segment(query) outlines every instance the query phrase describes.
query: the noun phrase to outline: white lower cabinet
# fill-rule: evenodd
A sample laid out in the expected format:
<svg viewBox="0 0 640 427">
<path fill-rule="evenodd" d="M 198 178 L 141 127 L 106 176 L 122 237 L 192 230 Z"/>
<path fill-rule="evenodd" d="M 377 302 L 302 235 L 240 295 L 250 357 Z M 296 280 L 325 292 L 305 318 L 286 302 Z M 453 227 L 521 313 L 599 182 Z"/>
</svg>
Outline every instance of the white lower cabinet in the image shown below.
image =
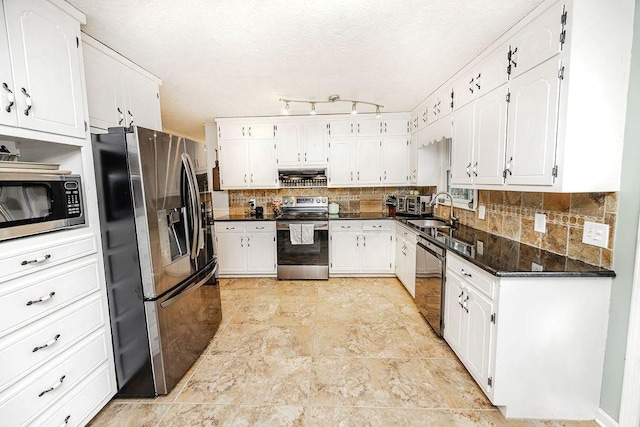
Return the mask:
<svg viewBox="0 0 640 427">
<path fill-rule="evenodd" d="M 393 236 L 394 220 L 365 220 L 361 221 L 355 220 L 330 221 L 330 274 L 334 276 L 357 275 L 391 275 L 394 271 L 393 249 L 394 245 Z"/>
<path fill-rule="evenodd" d="M 215 230 L 216 252 L 218 259 L 220 277 L 259 276 L 274 276 L 276 272 L 276 234 L 275 221 L 253 221 L 231 222 L 224 221 L 215 223 Z"/>
<path fill-rule="evenodd" d="M 610 292 L 612 279 L 605 277 L 496 277 L 449 251 L 447 255 L 444 318 L 444 338 L 490 400 L 508 418 L 587 420 L 595 418 L 599 404 L 606 338 Z"/>
<path fill-rule="evenodd" d="M 416 232 L 405 226 L 398 224 L 396 226 L 396 248 L 395 253 L 396 265 L 395 269 L 396 275 L 405 287 L 411 296 L 415 298 L 416 253 L 416 246 L 417 236 Z"/>
</svg>

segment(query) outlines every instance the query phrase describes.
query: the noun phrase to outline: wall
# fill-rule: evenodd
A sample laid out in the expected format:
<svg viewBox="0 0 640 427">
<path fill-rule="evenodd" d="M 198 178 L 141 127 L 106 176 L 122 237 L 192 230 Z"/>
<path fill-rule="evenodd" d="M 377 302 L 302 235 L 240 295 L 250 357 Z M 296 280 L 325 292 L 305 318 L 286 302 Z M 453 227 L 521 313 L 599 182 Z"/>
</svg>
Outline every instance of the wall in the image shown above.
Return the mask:
<svg viewBox="0 0 640 427">
<path fill-rule="evenodd" d="M 618 204 L 617 235 L 614 246 L 616 256 L 613 266 L 618 276 L 614 279 L 612 289 L 609 324 L 601 398 L 601 408 L 615 420 L 619 419 L 628 329 L 636 247 L 636 240 L 638 233 L 638 219 L 640 215 L 640 192 L 637 187 L 640 180 L 640 124 L 640 114 L 640 3 L 636 1 L 630 82 L 628 93 L 627 115 L 623 153 L 621 188 L 618 194 Z"/>
<path fill-rule="evenodd" d="M 478 212 L 456 209 L 455 214 L 460 217 L 461 223 L 539 248 L 575 259 L 607 268 L 612 268 L 613 253 L 614 229 L 616 223 L 617 201 L 617 193 L 537 193 L 498 191 L 481 191 L 478 196 L 478 204 L 486 207 L 485 220 L 479 219 Z M 585 221 L 610 224 L 608 248 L 604 249 L 582 243 L 582 237 Z M 547 217 L 546 233 L 534 232 L 534 213 L 544 213 Z M 436 211 L 436 216 L 449 217 L 448 208 L 439 207 Z"/>
</svg>

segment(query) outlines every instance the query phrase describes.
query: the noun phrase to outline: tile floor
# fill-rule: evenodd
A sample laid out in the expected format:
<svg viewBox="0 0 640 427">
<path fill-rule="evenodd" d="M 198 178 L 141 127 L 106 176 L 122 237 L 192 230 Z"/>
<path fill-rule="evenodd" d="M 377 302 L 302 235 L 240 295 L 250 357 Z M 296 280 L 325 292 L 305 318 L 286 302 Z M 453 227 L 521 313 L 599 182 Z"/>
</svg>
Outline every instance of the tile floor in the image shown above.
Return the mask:
<svg viewBox="0 0 640 427">
<path fill-rule="evenodd" d="M 147 400 L 115 399 L 92 420 L 91 426 L 413 426 L 597 426 L 591 422 L 579 422 L 506 420 L 490 403 L 446 344 L 435 336 L 418 312 L 410 296 L 396 279 L 331 279 L 327 281 L 278 281 L 274 279 L 221 279 L 223 323 L 206 351 L 169 395 Z"/>
</svg>

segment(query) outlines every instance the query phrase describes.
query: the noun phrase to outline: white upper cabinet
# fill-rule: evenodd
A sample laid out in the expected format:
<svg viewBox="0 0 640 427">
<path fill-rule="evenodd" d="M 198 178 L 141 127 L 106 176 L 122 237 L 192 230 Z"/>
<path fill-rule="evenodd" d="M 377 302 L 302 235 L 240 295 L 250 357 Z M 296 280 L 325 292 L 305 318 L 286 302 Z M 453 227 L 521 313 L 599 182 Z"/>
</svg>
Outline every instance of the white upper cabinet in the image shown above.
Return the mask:
<svg viewBox="0 0 640 427">
<path fill-rule="evenodd" d="M 453 113 L 452 126 L 451 169 L 451 183 L 456 185 L 461 184 L 469 184 L 473 182 L 473 177 L 475 172 L 473 156 L 474 138 L 475 104 L 469 104 Z"/>
<path fill-rule="evenodd" d="M 429 113 L 429 105 L 425 102 L 418 107 L 418 130 L 424 129 L 430 122 Z"/>
<path fill-rule="evenodd" d="M 507 70 L 508 64 L 508 46 L 504 45 L 496 49 L 490 54 L 470 67 L 470 69 L 457 78 L 453 85 L 453 109 L 456 110 L 481 97 L 501 85 L 507 82 L 508 78 Z"/>
<path fill-rule="evenodd" d="M 139 126 L 150 129 L 161 131 L 162 127 L 159 93 L 160 80 L 97 41 L 83 34 L 83 51 L 90 125 L 93 129 L 105 130 L 110 127 L 127 126 Z"/>
<path fill-rule="evenodd" d="M 382 135 L 390 137 L 399 136 L 406 137 L 411 131 L 410 127 L 410 123 L 408 119 L 403 117 L 403 118 L 384 119 L 382 122 Z"/>
<path fill-rule="evenodd" d="M 279 168 L 294 167 L 326 167 L 328 158 L 328 139 L 327 135 L 328 131 L 326 122 L 317 120 L 299 121 L 288 120 L 276 122 L 276 139 Z"/>
<path fill-rule="evenodd" d="M 223 189 L 232 188 L 245 188 L 249 186 L 249 153 L 246 141 L 229 141 L 229 143 L 219 145 L 218 155 L 220 167 L 221 186 Z"/>
<path fill-rule="evenodd" d="M 508 116 L 508 134 L 506 152 L 506 184 L 537 185 L 551 185 L 554 181 L 553 169 L 555 165 L 556 141 L 556 135 L 558 112 L 558 97 L 560 80 L 557 73 L 561 65 L 557 59 L 552 59 L 547 62 L 512 80 L 509 85 L 510 89 L 510 102 Z"/>
<path fill-rule="evenodd" d="M 356 183 L 360 185 L 375 184 L 379 185 L 381 181 L 381 138 L 363 138 L 356 141 Z"/>
<path fill-rule="evenodd" d="M 329 137 L 334 138 L 348 137 L 355 136 L 355 126 L 354 122 L 350 119 L 333 119 L 329 121 Z"/>
<path fill-rule="evenodd" d="M 15 101 L 15 87 L 13 83 L 13 79 L 10 60 L 9 44 L 7 36 L 5 21 L 2 10 L 0 7 L 0 125 L 17 126 L 17 119 Z"/>
<path fill-rule="evenodd" d="M 79 22 L 59 8 L 48 2 L 33 0 L 5 0 L 3 3 L 6 22 L 6 34 L 0 35 L 0 56 L 2 63 L 0 67 L 2 89 L 3 114 L 10 113 L 15 115 L 14 119 L 4 116 L 2 123 L 44 132 L 83 138 L 86 136 L 83 101 L 83 88 L 81 74 L 81 60 L 79 44 Z M 5 111 L 9 104 L 7 95 L 15 100 L 10 112 Z M 7 61 L 7 42 L 11 61 Z"/>
<path fill-rule="evenodd" d="M 418 107 L 411 112 L 410 121 L 410 128 L 411 134 L 415 134 L 418 130 L 419 120 L 419 114 Z"/>
<path fill-rule="evenodd" d="M 292 166 L 300 166 L 302 162 L 302 142 L 300 137 L 301 131 L 301 124 L 294 122 L 276 122 L 276 140 L 278 161 L 277 162 L 279 168 Z"/>
<path fill-rule="evenodd" d="M 382 127 L 383 125 L 381 120 L 376 118 L 363 118 L 355 120 L 356 130 L 356 136 L 361 137 L 380 137 L 382 134 Z"/>
<path fill-rule="evenodd" d="M 328 187 L 354 186 L 355 181 L 354 172 L 355 165 L 356 149 L 355 139 L 343 138 L 345 139 L 333 139 L 330 143 L 329 153 L 330 161 L 328 171 Z"/>
<path fill-rule="evenodd" d="M 409 138 L 405 137 L 393 137 L 382 139 L 382 146 L 381 158 L 382 166 L 382 185 L 391 185 L 406 184 L 410 177 L 407 175 L 408 171 L 410 148 Z M 417 167 L 415 167 L 415 173 L 417 176 Z"/>
<path fill-rule="evenodd" d="M 565 20 L 564 9 L 564 4 L 560 2 L 551 7 L 546 11 L 514 35 L 509 42 L 510 47 L 507 54 L 509 59 L 508 67 L 511 78 L 516 77 L 547 60 L 561 51 L 562 47 L 561 37 L 567 37 L 561 35 L 564 29 L 563 20 Z"/>
<path fill-rule="evenodd" d="M 503 183 L 503 176 L 505 161 L 505 148 L 507 125 L 507 86 L 503 86 L 494 90 L 476 101 L 475 108 L 474 147 L 474 163 L 473 168 L 474 184 L 500 185 Z"/>
<path fill-rule="evenodd" d="M 276 150 L 272 141 L 262 140 L 249 140 L 247 144 L 249 163 L 248 169 L 249 181 L 249 186 L 256 188 L 272 188 L 277 186 L 276 155 Z"/>
<path fill-rule="evenodd" d="M 218 123 L 218 139 L 264 139 L 273 140 L 275 137 L 275 125 L 270 121 L 262 121 L 258 120 L 254 121 L 239 121 L 235 120 L 221 123 Z"/>
</svg>

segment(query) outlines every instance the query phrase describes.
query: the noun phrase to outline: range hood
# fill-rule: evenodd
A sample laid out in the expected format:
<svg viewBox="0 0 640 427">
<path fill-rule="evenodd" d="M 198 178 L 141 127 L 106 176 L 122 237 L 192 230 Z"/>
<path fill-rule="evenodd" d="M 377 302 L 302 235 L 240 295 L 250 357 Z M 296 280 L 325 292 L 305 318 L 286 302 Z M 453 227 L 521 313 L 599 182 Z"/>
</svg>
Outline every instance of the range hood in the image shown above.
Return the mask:
<svg viewBox="0 0 640 427">
<path fill-rule="evenodd" d="M 281 169 L 279 172 L 279 179 L 280 187 L 327 187 L 327 182 L 326 169 Z"/>
</svg>

